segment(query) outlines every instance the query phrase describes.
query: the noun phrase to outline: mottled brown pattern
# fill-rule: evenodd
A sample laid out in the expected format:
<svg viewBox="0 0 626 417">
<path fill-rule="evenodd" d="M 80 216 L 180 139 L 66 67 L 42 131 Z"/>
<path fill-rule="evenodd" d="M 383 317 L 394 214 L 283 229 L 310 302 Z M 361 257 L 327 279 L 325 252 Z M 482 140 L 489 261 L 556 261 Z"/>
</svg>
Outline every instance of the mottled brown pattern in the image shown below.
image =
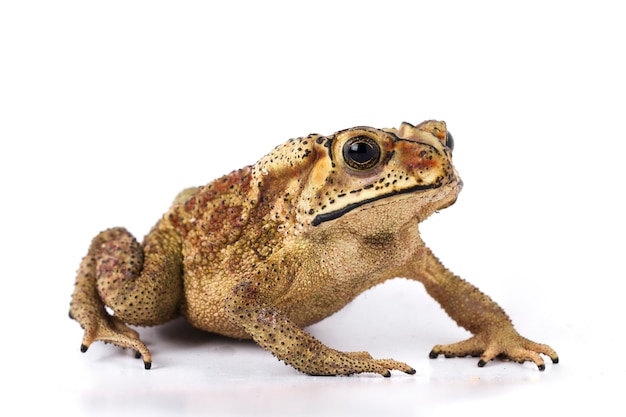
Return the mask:
<svg viewBox="0 0 626 417">
<path fill-rule="evenodd" d="M 475 334 L 467 341 L 433 348 L 431 356 L 480 356 L 480 367 L 496 357 L 535 362 L 542 371 L 545 366 L 541 354 L 546 354 L 556 363 L 559 358 L 549 346 L 537 344 L 519 336 L 504 311 L 488 297 L 446 269 L 422 242 L 417 225 L 435 211 L 453 204 L 463 185 L 452 163 L 452 138 L 443 122 L 428 121 L 416 126 L 404 122 L 399 129 L 350 128 L 325 137 L 317 134 L 288 140 L 251 166 L 233 172 L 206 185 L 184 190 L 140 245 L 123 227 L 106 230 L 95 237 L 78 271 L 69 313 L 85 330 L 81 348 L 84 352 L 96 339 L 136 350 L 150 368 L 151 355 L 136 333 L 125 324 L 146 326 L 159 324 L 181 315 L 198 328 L 232 337 L 253 339 L 261 346 L 300 371 L 314 375 L 333 375 L 369 372 L 389 376 L 392 369 L 414 374 L 410 366 L 390 359 L 376 360 L 365 352 L 344 353 L 329 348 L 301 329 L 340 310 L 364 290 L 394 277 L 404 277 L 422 282 L 428 292 L 458 324 Z"/>
</svg>

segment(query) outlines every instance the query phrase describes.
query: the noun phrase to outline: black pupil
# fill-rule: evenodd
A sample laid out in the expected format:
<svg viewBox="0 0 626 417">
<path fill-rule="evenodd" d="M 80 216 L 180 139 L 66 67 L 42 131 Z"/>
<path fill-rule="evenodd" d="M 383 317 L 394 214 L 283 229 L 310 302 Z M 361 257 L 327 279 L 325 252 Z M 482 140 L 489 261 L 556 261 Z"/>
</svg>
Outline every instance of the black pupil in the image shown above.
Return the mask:
<svg viewBox="0 0 626 417">
<path fill-rule="evenodd" d="M 452 136 L 449 132 L 446 132 L 446 146 L 451 150 L 455 149 L 454 148 L 454 140 Z"/>
<path fill-rule="evenodd" d="M 362 142 L 357 142 L 350 145 L 349 150 L 349 155 L 352 160 L 358 163 L 363 164 L 369 162 L 376 157 L 376 153 L 372 146 L 368 143 Z"/>
<path fill-rule="evenodd" d="M 365 136 L 361 136 L 352 139 L 345 144 L 343 150 L 343 157 L 348 166 L 357 170 L 366 170 L 375 166 L 379 161 L 381 151 L 375 140 Z"/>
</svg>

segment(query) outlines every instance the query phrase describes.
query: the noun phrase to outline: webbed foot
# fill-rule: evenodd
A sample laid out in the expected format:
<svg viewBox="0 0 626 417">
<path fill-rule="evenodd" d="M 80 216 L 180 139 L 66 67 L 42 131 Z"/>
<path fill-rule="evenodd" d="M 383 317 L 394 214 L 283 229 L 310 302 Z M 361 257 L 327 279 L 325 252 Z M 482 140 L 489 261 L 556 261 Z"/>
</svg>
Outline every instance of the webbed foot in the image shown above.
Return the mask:
<svg viewBox="0 0 626 417">
<path fill-rule="evenodd" d="M 316 365 L 319 369 L 315 371 L 305 371 L 307 374 L 320 376 L 329 375 L 348 375 L 362 373 L 376 373 L 385 377 L 391 377 L 391 370 L 397 370 L 413 376 L 417 371 L 405 363 L 389 359 L 374 359 L 368 352 L 342 352 L 331 350 L 324 360 L 322 364 L 311 363 L 311 365 Z"/>
<path fill-rule="evenodd" d="M 535 363 L 540 371 L 545 371 L 545 363 L 540 354 L 547 355 L 555 365 L 559 362 L 558 354 L 548 345 L 536 343 L 521 336 L 511 327 L 510 329 L 505 329 L 495 334 L 485 335 L 476 335 L 464 341 L 447 345 L 436 345 L 432 350 L 429 355 L 432 359 L 437 358 L 441 354 L 448 358 L 455 357 L 464 357 L 468 356 L 479 357 L 478 367 L 483 367 L 490 361 L 496 358 L 500 358 L 514 361 L 519 363 L 530 362 Z"/>
<path fill-rule="evenodd" d="M 81 352 L 86 352 L 91 344 L 96 341 L 101 341 L 119 346 L 123 348 L 129 348 L 135 350 L 135 357 L 143 360 L 145 370 L 151 368 L 151 355 L 144 343 L 140 340 L 137 332 L 126 325 L 117 318 L 106 314 L 96 317 L 91 316 L 88 320 L 79 321 L 85 331 L 81 345 Z"/>
</svg>

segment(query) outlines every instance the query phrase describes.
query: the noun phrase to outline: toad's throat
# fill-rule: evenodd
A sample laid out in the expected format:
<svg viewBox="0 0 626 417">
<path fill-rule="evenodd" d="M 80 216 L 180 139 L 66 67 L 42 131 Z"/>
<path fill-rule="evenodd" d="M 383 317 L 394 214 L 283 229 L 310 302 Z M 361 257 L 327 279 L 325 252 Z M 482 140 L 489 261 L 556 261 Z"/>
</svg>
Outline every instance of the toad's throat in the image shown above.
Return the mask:
<svg viewBox="0 0 626 417">
<path fill-rule="evenodd" d="M 361 206 L 383 199 L 402 194 L 406 194 L 440 187 L 441 183 L 434 183 L 436 184 L 424 185 L 419 185 L 401 190 L 397 190 L 355 203 L 349 204 L 346 206 L 337 210 L 327 213 L 320 214 L 315 217 L 312 222 L 313 227 L 325 222 L 334 220 L 355 209 Z"/>
</svg>

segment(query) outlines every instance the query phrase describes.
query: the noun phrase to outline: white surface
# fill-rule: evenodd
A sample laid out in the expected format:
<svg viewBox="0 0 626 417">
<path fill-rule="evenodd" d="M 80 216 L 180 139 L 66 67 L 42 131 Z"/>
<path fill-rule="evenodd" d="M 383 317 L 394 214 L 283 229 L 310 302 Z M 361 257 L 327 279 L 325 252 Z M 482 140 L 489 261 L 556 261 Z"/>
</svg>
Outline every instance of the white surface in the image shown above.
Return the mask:
<svg viewBox="0 0 626 417">
<path fill-rule="evenodd" d="M 20 2 L 0 4 L 0 177 L 2 192 L 2 379 L 9 388 L 2 391 L 1 415 L 54 411 L 69 415 L 452 415 L 456 414 L 517 415 L 581 412 L 596 415 L 623 415 L 623 284 L 624 226 L 623 181 L 625 94 L 623 40 L 626 36 L 620 7 L 601 1 L 586 6 L 576 2 L 437 2 L 437 6 L 387 1 L 383 7 L 366 2 L 313 3 L 230 2 L 228 7 L 192 2 Z M 406 361 L 417 369 L 416 376 L 321 378 L 302 376 L 253 344 L 203 334 L 178 321 L 161 327 L 139 330 L 154 356 L 154 368 L 146 372 L 130 353 L 97 343 L 84 355 L 79 352 L 82 330 L 66 316 L 75 272 L 92 236 L 108 226 L 124 225 L 138 236 L 145 235 L 181 188 L 206 182 L 256 159 L 287 138 L 315 132 L 326 133 L 355 125 L 396 126 L 404 120 L 416 123 L 427 118 L 445 119 L 456 140 L 455 162 L 466 185 L 457 204 L 428 220 L 422 227 L 424 238 L 446 265 L 501 303 L 523 335 L 554 346 L 562 362 L 540 374 L 533 366 L 494 362 L 479 370 L 474 359 L 428 360 L 430 347 L 466 337 L 416 283 L 397 279 L 367 292 L 335 316 L 307 329 L 330 346 Z"/>
</svg>

